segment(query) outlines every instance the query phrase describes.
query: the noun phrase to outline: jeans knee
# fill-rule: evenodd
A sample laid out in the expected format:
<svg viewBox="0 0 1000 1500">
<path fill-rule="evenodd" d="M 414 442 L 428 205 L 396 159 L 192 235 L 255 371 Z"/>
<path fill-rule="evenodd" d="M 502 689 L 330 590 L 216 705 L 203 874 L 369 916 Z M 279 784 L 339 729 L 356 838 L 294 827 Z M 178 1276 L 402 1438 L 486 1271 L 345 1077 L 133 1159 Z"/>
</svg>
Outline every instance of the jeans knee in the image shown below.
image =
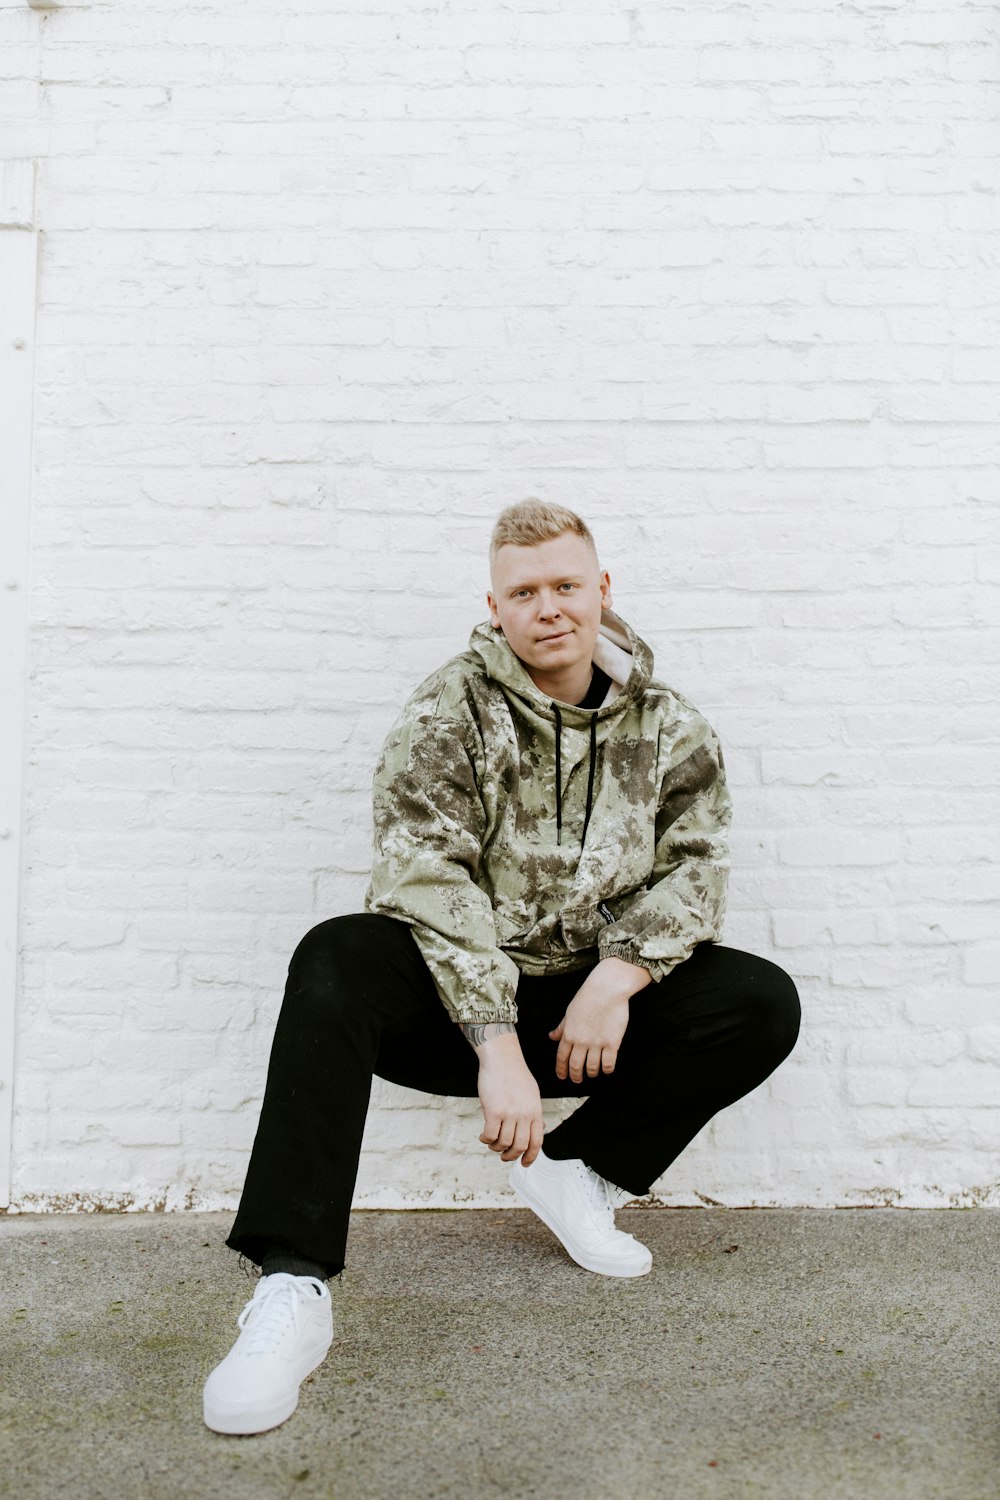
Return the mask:
<svg viewBox="0 0 1000 1500">
<path fill-rule="evenodd" d="M 799 996 L 795 983 L 783 969 L 769 960 L 757 957 L 747 994 L 753 1010 L 754 1029 L 760 1040 L 773 1054 L 775 1065 L 790 1054 L 798 1038 L 801 1015 Z"/>
<path fill-rule="evenodd" d="M 339 988 L 338 980 L 346 971 L 354 969 L 362 942 L 355 925 L 364 918 L 353 916 L 338 916 L 319 923 L 306 933 L 293 952 L 289 965 L 286 998 L 322 994 L 326 1000 Z"/>
<path fill-rule="evenodd" d="M 346 988 L 353 996 L 374 969 L 384 967 L 386 960 L 399 944 L 410 944 L 412 940 L 406 927 L 390 918 L 369 912 L 337 916 L 323 921 L 306 933 L 294 951 L 289 966 L 288 993 L 322 992 L 326 998 Z"/>
</svg>

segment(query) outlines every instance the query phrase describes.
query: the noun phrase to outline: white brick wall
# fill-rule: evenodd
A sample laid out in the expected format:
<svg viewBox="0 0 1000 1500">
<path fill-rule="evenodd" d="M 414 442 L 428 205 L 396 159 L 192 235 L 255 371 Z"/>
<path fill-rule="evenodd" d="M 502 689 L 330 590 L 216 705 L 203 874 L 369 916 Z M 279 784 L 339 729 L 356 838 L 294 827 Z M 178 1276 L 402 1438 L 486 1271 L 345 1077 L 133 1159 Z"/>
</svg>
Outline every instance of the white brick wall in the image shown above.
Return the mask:
<svg viewBox="0 0 1000 1500">
<path fill-rule="evenodd" d="M 574 504 L 593 520 L 624 613 L 656 647 L 659 672 L 702 706 L 725 741 L 738 809 L 730 940 L 777 958 L 799 981 L 807 1019 L 796 1056 L 760 1093 L 720 1118 L 661 1183 L 667 1202 L 963 1204 L 998 1200 L 997 834 L 998 532 L 997 31 L 995 7 L 970 3 L 688 0 L 673 4 L 541 0 L 328 0 L 96 3 L 43 11 L 0 0 L 0 97 L 6 153 L 38 163 L 40 254 L 28 750 L 13 1162 L 14 1205 L 234 1203 L 250 1143 L 288 951 L 314 919 L 357 906 L 365 882 L 370 764 L 398 703 L 483 616 L 484 546 L 495 510 L 527 492 Z M 471 1103 L 458 1109 L 384 1086 L 372 1117 L 360 1193 L 367 1204 L 489 1202 L 501 1191 Z"/>
</svg>

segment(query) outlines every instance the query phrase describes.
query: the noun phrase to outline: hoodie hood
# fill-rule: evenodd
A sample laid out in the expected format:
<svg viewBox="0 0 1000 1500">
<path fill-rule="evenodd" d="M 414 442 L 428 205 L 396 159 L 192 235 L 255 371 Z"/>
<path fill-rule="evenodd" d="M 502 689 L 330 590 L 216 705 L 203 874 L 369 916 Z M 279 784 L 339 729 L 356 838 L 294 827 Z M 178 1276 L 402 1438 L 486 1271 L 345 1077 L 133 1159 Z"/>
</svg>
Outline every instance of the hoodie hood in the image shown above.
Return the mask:
<svg viewBox="0 0 1000 1500">
<path fill-rule="evenodd" d="M 650 648 L 611 610 L 603 613 L 591 661 L 611 679 L 607 695 L 598 709 L 585 709 L 549 698 L 538 688 L 500 630 L 485 622 L 474 629 L 469 649 L 480 658 L 489 676 L 509 694 L 514 694 L 528 711 L 554 723 L 554 782 L 556 845 L 563 845 L 563 815 L 564 725 L 585 728 L 587 734 L 586 765 L 586 792 L 579 848 L 584 849 L 593 811 L 598 752 L 598 719 L 614 720 L 639 698 L 651 679 L 653 662 Z"/>
</svg>

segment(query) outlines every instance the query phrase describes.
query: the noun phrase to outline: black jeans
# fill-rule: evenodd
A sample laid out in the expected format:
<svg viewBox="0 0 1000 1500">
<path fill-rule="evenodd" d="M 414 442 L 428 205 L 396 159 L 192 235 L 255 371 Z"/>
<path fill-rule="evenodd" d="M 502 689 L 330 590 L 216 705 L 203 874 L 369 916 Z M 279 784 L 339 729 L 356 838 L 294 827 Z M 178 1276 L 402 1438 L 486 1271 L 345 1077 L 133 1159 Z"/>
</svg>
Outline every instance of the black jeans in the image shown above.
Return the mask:
<svg viewBox="0 0 1000 1500">
<path fill-rule="evenodd" d="M 429 1093 L 475 1098 L 479 1059 L 445 1010 L 408 926 L 383 915 L 363 914 L 327 920 L 308 933 L 293 955 L 272 1049 L 263 1106 L 238 1215 L 226 1244 L 259 1263 L 267 1245 L 282 1245 L 326 1266 L 331 1276 L 343 1268 L 352 1199 L 373 1075 Z M 544 1097 L 588 1096 L 570 1117 L 545 1136 L 544 1150 L 552 1159 L 580 1158 L 601 1176 L 642 1196 L 712 1116 L 759 1085 L 791 1051 L 798 1033 L 800 1004 L 790 976 L 767 960 L 714 944 L 702 944 L 662 982 L 649 985 L 630 1000 L 630 1017 L 614 1072 L 576 1085 L 554 1075 L 556 1044 L 548 1038 L 590 969 L 548 977 L 521 976 L 517 991 L 520 1047 Z"/>
</svg>

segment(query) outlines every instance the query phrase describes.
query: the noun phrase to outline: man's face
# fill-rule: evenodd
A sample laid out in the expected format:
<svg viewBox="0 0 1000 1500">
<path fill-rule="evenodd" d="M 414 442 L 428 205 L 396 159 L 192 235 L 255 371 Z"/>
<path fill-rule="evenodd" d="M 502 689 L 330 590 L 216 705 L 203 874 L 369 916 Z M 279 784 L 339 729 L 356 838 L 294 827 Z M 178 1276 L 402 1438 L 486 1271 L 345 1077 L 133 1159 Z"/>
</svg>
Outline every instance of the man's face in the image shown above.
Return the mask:
<svg viewBox="0 0 1000 1500">
<path fill-rule="evenodd" d="M 505 545 L 496 553 L 492 566 L 492 590 L 487 596 L 493 627 L 501 629 L 512 649 L 533 675 L 560 676 L 591 661 L 603 610 L 611 606 L 610 577 L 600 570 L 594 551 L 586 540 L 569 531 L 536 546 Z"/>
</svg>

